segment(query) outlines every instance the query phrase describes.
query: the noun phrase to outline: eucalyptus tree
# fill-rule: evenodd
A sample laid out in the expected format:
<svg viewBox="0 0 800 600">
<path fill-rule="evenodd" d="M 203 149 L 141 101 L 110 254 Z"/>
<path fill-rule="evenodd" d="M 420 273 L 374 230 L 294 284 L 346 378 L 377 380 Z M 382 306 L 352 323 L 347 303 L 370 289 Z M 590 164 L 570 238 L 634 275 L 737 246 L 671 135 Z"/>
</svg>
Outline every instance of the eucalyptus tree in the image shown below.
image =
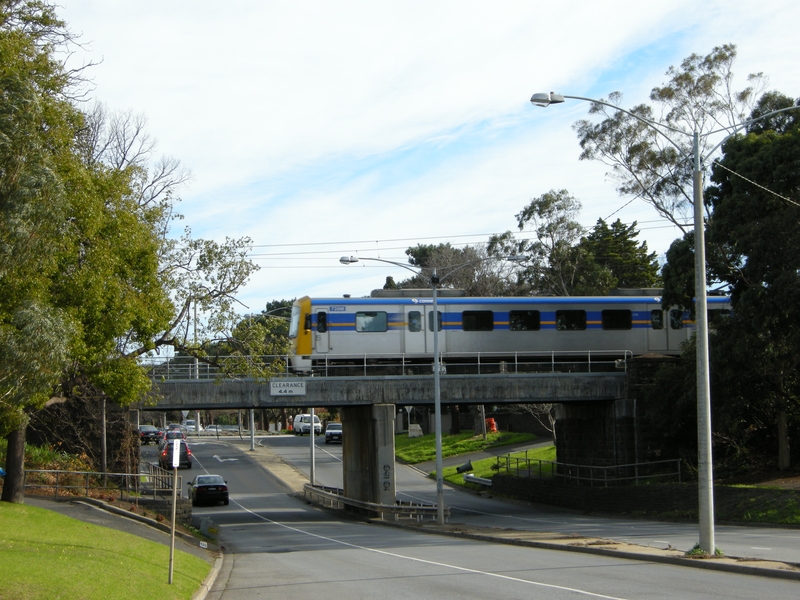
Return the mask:
<svg viewBox="0 0 800 600">
<path fill-rule="evenodd" d="M 734 127 L 743 121 L 753 108 L 765 84 L 765 77 L 761 72 L 747 76 L 748 85 L 735 91 L 733 68 L 737 53 L 735 45 L 727 44 L 715 48 L 705 56 L 693 54 L 683 60 L 679 67 L 670 67 L 666 73 L 668 80 L 664 85 L 653 88 L 650 94 L 651 104 L 640 104 L 629 109 L 634 116 L 596 103 L 591 106 L 589 114 L 602 117 L 602 121 L 580 120 L 574 124 L 582 149 L 581 160 L 599 160 L 611 168 L 609 175 L 616 180 L 620 195 L 641 199 L 651 205 L 663 217 L 674 224 L 685 234 L 691 229 L 692 217 L 692 156 L 692 132 L 700 135 L 700 153 L 704 157 L 717 141 L 706 133 L 725 127 Z M 664 136 L 636 117 L 683 131 L 686 135 L 668 132 Z M 622 93 L 614 92 L 607 99 L 612 104 L 621 105 Z"/>
<path fill-rule="evenodd" d="M 419 269 L 419 274 L 397 283 L 388 279 L 384 289 L 393 289 L 392 285 L 401 288 L 431 289 L 431 273 L 435 269 L 440 280 L 440 288 L 448 288 L 463 289 L 468 296 L 500 296 L 513 294 L 513 281 L 515 266 L 500 258 L 495 258 L 488 254 L 485 247 L 475 246 L 454 247 L 449 243 L 440 244 L 420 244 L 406 250 L 409 264 Z"/>
</svg>

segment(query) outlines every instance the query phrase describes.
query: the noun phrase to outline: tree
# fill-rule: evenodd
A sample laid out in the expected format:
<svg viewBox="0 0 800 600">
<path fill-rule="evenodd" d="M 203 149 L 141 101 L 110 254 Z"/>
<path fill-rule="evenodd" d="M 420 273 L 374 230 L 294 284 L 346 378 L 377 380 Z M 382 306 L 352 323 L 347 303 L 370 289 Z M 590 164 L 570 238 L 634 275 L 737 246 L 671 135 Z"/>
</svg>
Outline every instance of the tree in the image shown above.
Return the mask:
<svg viewBox="0 0 800 600">
<path fill-rule="evenodd" d="M 457 249 L 448 243 L 434 245 L 425 245 L 421 244 L 406 250 L 409 260 L 409 264 L 420 269 L 420 274 L 397 283 L 391 282 L 399 288 L 430 289 L 430 276 L 435 268 L 441 281 L 440 288 L 463 289 L 468 296 L 496 296 L 509 295 L 512 285 L 510 281 L 515 267 L 501 259 L 493 260 L 484 248 L 476 246 L 465 246 Z M 383 289 L 394 289 L 386 287 L 391 284 L 388 280 Z"/>
<path fill-rule="evenodd" d="M 704 191 L 709 213 L 707 236 L 708 280 L 717 281 L 731 293 L 732 316 L 712 325 L 711 352 L 715 454 L 739 465 L 764 465 L 777 448 L 777 466 L 783 470 L 790 466 L 789 434 L 800 425 L 800 388 L 797 375 L 800 346 L 798 300 L 800 259 L 796 250 L 800 238 L 798 198 L 800 142 L 797 114 L 793 111 L 769 117 L 750 126 L 747 135 L 731 137 L 723 146 L 723 157 L 712 165 L 712 184 Z M 664 270 L 665 302 L 693 308 L 694 282 L 694 239 L 691 233 L 672 244 Z M 792 99 L 772 91 L 760 99 L 750 118 L 795 105 Z"/>
<path fill-rule="evenodd" d="M 623 288 L 648 288 L 660 285 L 659 269 L 656 253 L 648 253 L 646 241 L 637 246 L 636 238 L 638 234 L 635 221 L 632 225 L 625 225 L 618 219 L 610 227 L 600 218 L 593 230 L 581 240 L 581 246 L 593 256 L 595 262 L 610 271 L 615 280 L 614 287 Z"/>
<path fill-rule="evenodd" d="M 535 295 L 572 295 L 579 269 L 590 257 L 577 245 L 586 230 L 577 222 L 582 204 L 565 190 L 552 190 L 534 199 L 515 217 L 520 232 L 532 227 L 535 239 L 517 239 L 510 231 L 490 238 L 488 249 L 489 254 L 507 254 L 527 257 L 524 270 L 519 274 L 518 282 L 521 288 Z"/>
<path fill-rule="evenodd" d="M 4 216 L 0 230 L 0 433 L 10 438 L 3 500 L 21 501 L 24 437 L 28 414 L 51 402 L 77 397 L 109 398 L 123 406 L 144 398 L 152 385 L 136 358 L 167 346 L 207 358 L 211 340 L 228 337 L 235 322 L 235 294 L 257 267 L 247 258 L 249 239 L 215 242 L 192 239 L 188 229 L 179 241 L 169 238 L 169 225 L 177 216 L 173 210 L 176 188 L 189 177 L 173 159 L 151 160 L 154 144 L 144 132 L 143 120 L 126 115 L 107 117 L 101 107 L 83 115 L 76 107 L 81 71 L 70 71 L 55 57 L 72 39 L 50 5 L 32 0 L 0 0 L 0 203 Z M 191 308 L 199 306 L 205 314 L 201 342 L 189 337 Z"/>
<path fill-rule="evenodd" d="M 618 191 L 621 195 L 639 198 L 652 205 L 660 215 L 687 233 L 692 213 L 692 166 L 691 132 L 700 133 L 701 155 L 705 156 L 714 143 L 705 133 L 722 127 L 738 125 L 753 107 L 764 84 L 765 77 L 760 73 L 748 75 L 749 85 L 738 92 L 733 89 L 733 67 L 736 57 L 736 46 L 728 44 L 714 48 L 707 56 L 692 54 L 677 67 L 670 67 L 667 72 L 668 82 L 662 86 L 653 88 L 649 97 L 655 106 L 640 104 L 630 109 L 631 113 L 643 119 L 658 122 L 686 133 L 682 135 L 668 131 L 662 136 L 653 127 L 630 115 L 596 103 L 590 108 L 590 114 L 605 117 L 599 124 L 585 119 L 574 124 L 582 150 L 581 160 L 599 160 L 611 168 L 609 175 L 618 182 Z M 620 105 L 623 95 L 615 92 L 609 95 L 609 103 Z"/>
<path fill-rule="evenodd" d="M 592 230 L 587 231 L 577 222 L 582 204 L 565 190 L 552 190 L 530 202 L 516 217 L 520 232 L 532 227 L 535 235 L 534 239 L 517 238 L 510 232 L 491 238 L 487 252 L 513 254 L 527 257 L 525 269 L 518 274 L 517 294 L 552 295 L 606 295 L 614 287 L 650 287 L 659 283 L 656 253 L 648 254 L 646 242 L 638 245 L 636 223 L 626 227 L 619 219 L 609 227 L 601 218 Z"/>
<path fill-rule="evenodd" d="M 27 422 L 27 410 L 40 408 L 48 401 L 65 365 L 75 329 L 69 315 L 62 309 L 51 304 L 49 296 L 49 277 L 57 270 L 59 258 L 67 249 L 67 243 L 60 233 L 70 209 L 58 174 L 75 169 L 71 146 L 73 128 L 79 117 L 68 100 L 67 91 L 77 75 L 66 72 L 61 64 L 51 59 L 50 47 L 70 38 L 50 7 L 19 1 L 0 1 L 0 189 L 0 296 L 0 433 L 8 438 L 7 473 L 2 500 L 20 502 L 23 494 L 21 473 L 24 459 L 24 433 Z"/>
<path fill-rule="evenodd" d="M 724 158 L 715 164 L 712 171 L 712 184 L 706 192 L 713 213 L 708 226 L 708 241 L 717 250 L 712 256 L 712 269 L 717 278 L 729 286 L 734 314 L 729 327 L 737 342 L 722 358 L 733 381 L 740 381 L 744 375 L 739 368 L 745 362 L 748 366 L 749 383 L 739 388 L 746 399 L 774 415 L 780 469 L 789 468 L 788 426 L 800 415 L 800 262 L 800 139 L 800 109 L 754 124 L 747 135 L 730 138 L 724 146 Z M 773 93 L 765 95 L 754 112 L 754 116 L 795 104 L 790 98 Z"/>
</svg>

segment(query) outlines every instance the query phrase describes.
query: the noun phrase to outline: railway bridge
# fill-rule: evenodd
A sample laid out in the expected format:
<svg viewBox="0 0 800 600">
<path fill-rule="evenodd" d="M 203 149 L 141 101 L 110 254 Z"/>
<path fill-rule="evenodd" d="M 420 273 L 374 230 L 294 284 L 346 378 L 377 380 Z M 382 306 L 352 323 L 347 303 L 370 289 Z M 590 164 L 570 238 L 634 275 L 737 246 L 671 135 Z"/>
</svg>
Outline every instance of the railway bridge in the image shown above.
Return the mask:
<svg viewBox="0 0 800 600">
<path fill-rule="evenodd" d="M 366 375 L 297 377 L 285 374 L 268 381 L 174 377 L 156 383 L 160 397 L 156 404 L 138 407 L 145 411 L 283 408 L 340 407 L 344 432 L 343 459 L 344 492 L 347 497 L 368 502 L 394 504 L 394 437 L 397 406 L 435 406 L 434 379 L 432 375 Z M 527 404 L 544 403 L 557 405 L 557 451 L 560 462 L 605 466 L 635 462 L 635 401 L 631 396 L 629 361 L 608 368 L 571 366 L 568 373 L 552 368 L 545 372 L 446 373 L 439 377 L 441 404 L 476 405 Z"/>
</svg>

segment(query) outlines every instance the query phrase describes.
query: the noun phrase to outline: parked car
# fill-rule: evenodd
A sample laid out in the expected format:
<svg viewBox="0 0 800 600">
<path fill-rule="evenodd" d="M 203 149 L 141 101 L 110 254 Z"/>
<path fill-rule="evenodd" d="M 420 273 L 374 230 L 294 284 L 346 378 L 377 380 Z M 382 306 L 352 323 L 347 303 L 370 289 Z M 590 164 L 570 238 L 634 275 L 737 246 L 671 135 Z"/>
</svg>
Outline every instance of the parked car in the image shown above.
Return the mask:
<svg viewBox="0 0 800 600">
<path fill-rule="evenodd" d="M 159 431 L 155 426 L 151 425 L 139 425 L 140 440 L 141 444 L 147 445 L 151 443 L 156 444 L 159 442 L 161 435 Z"/>
<path fill-rule="evenodd" d="M 207 433 L 217 435 L 223 432 L 223 430 L 222 426 L 221 426 L 213 424 L 207 426 L 204 431 Z"/>
<path fill-rule="evenodd" d="M 225 505 L 229 505 L 229 495 L 227 483 L 222 476 L 213 474 L 197 475 L 193 481 L 189 482 L 191 501 L 194 506 L 206 503 L 214 504 L 221 502 Z"/>
<path fill-rule="evenodd" d="M 173 461 L 174 445 L 173 440 L 166 440 L 160 448 L 159 459 L 159 466 L 164 469 L 173 469 Z M 180 440 L 179 461 L 179 468 L 184 467 L 188 469 L 192 469 L 192 453 L 187 444 L 184 440 Z"/>
<path fill-rule="evenodd" d="M 335 441 L 342 442 L 342 423 L 332 422 L 327 424 L 325 432 L 325 443 L 328 444 Z"/>
</svg>

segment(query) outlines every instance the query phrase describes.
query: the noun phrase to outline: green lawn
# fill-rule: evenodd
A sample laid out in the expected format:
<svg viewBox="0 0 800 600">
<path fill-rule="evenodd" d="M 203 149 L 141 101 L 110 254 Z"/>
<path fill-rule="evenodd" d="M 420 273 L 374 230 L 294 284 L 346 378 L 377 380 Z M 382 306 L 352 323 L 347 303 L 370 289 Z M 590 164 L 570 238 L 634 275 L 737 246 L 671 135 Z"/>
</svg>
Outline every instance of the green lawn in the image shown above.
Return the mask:
<svg viewBox="0 0 800 600">
<path fill-rule="evenodd" d="M 556 457 L 556 450 L 553 445 L 517 453 L 511 453 L 511 458 L 527 458 L 532 460 L 555 461 Z M 475 461 L 471 461 L 473 468 L 469 473 L 477 477 L 489 479 L 496 473 L 497 458 L 495 457 Z M 456 467 L 445 467 L 443 470 L 443 479 L 452 484 L 479 489 L 484 487 L 476 484 L 465 483 L 463 479 L 463 473 L 457 473 Z"/>
<path fill-rule="evenodd" d="M 0 600 L 50 600 L 54 599 L 109 600 L 128 598 L 190 599 L 210 571 L 210 565 L 201 559 L 176 549 L 172 585 L 168 584 L 169 564 L 169 547 L 124 532 L 97 526 L 32 506 L 0 502 Z"/>
<path fill-rule="evenodd" d="M 517 433 L 503 432 L 487 433 L 487 439 L 483 440 L 482 435 L 475 435 L 471 432 L 454 435 L 443 435 L 442 440 L 442 452 L 443 458 L 480 451 L 489 448 L 535 441 L 538 436 L 528 433 Z M 435 460 L 435 433 L 410 439 L 407 434 L 398 434 L 395 439 L 395 452 L 397 457 L 407 463 L 414 464 Z"/>
</svg>

